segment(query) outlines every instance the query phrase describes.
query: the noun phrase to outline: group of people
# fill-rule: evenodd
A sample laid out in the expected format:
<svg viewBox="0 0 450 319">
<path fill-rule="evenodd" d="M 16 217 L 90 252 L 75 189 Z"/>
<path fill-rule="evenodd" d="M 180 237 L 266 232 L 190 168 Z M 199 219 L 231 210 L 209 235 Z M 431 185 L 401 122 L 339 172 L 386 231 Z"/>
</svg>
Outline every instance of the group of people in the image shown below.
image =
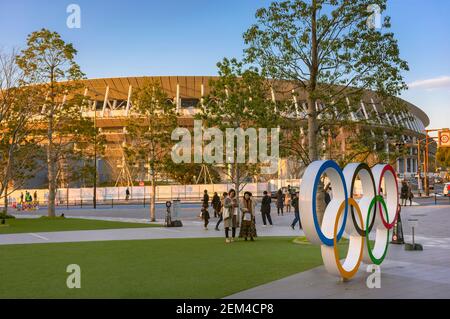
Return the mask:
<svg viewBox="0 0 450 319">
<path fill-rule="evenodd" d="M 292 190 L 289 184 L 288 186 L 283 193 L 282 189 L 277 190 L 276 196 L 276 200 L 277 214 L 283 216 L 284 212 L 289 213 L 291 212 L 291 208 L 293 199 L 295 195 L 299 196 L 298 195 L 297 193 L 292 191 Z"/>
<path fill-rule="evenodd" d="M 20 196 L 20 200 L 19 203 L 17 203 L 15 208 L 18 210 L 32 210 L 37 209 L 38 205 L 38 198 L 36 190 L 33 195 L 33 197 L 30 192 L 26 191 L 24 195 L 23 191 Z"/>
<path fill-rule="evenodd" d="M 243 238 L 246 240 L 254 241 L 254 238 L 257 237 L 255 222 L 255 211 L 256 203 L 252 197 L 252 192 L 245 192 L 243 198 L 238 202 L 235 189 L 232 189 L 222 194 L 222 198 L 215 192 L 211 202 L 214 212 L 214 216 L 219 218 L 215 228 L 219 232 L 219 225 L 223 222 L 225 230 L 225 237 L 226 243 L 230 243 L 234 241 L 236 237 L 236 229 L 240 227 L 239 238 Z M 205 189 L 202 204 L 201 215 L 204 222 L 205 231 L 206 229 L 207 231 L 210 217 L 208 209 L 209 205 L 209 195 Z"/>
<path fill-rule="evenodd" d="M 239 227 L 239 238 L 244 238 L 245 241 L 249 240 L 254 241 L 257 236 L 256 225 L 256 202 L 251 192 L 247 191 L 239 202 L 235 190 L 232 189 L 227 192 L 223 192 L 221 197 L 215 192 L 211 201 L 211 205 L 214 212 L 214 216 L 219 218 L 215 226 L 215 231 L 220 231 L 219 226 L 223 221 L 225 232 L 225 242 L 230 243 L 234 241 L 236 237 L 236 231 Z M 271 206 L 272 200 L 267 191 L 264 191 L 260 210 L 263 222 L 263 227 L 266 227 L 268 222 L 270 226 L 273 226 L 271 215 Z M 207 231 L 210 217 L 209 210 L 209 195 L 205 189 L 202 202 L 201 217 L 204 222 L 204 227 Z M 291 225 L 294 230 L 297 222 L 302 229 L 300 220 L 299 203 L 298 193 L 293 193 L 289 201 L 289 205 L 293 205 L 294 209 L 295 217 Z"/>
</svg>

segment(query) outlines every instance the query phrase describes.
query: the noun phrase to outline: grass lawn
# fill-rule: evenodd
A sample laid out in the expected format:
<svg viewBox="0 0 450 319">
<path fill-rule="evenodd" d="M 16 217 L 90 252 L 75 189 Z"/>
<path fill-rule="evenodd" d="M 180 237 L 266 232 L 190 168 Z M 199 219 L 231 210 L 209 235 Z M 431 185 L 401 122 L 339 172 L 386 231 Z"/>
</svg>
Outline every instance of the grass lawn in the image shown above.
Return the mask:
<svg viewBox="0 0 450 319">
<path fill-rule="evenodd" d="M 0 246 L 0 298 L 219 298 L 306 270 L 322 264 L 319 246 L 306 243 L 294 244 L 291 237 L 263 237 L 254 242 L 239 241 L 231 244 L 225 244 L 223 238 L 172 239 L 42 244 Z M 68 289 L 66 285 L 67 274 L 66 267 L 70 264 L 78 264 L 81 268 L 81 289 Z M 347 248 L 342 244 L 341 253 Z"/>
<path fill-rule="evenodd" d="M 40 218 L 26 218 L 6 219 L 6 225 L 0 225 L 0 234 L 24 233 L 65 231 L 82 230 L 114 229 L 125 228 L 161 227 L 159 226 L 161 225 L 153 224 L 130 223 L 110 221 L 94 220 L 70 218 L 61 218 L 57 217 L 53 218 L 42 217 Z"/>
</svg>

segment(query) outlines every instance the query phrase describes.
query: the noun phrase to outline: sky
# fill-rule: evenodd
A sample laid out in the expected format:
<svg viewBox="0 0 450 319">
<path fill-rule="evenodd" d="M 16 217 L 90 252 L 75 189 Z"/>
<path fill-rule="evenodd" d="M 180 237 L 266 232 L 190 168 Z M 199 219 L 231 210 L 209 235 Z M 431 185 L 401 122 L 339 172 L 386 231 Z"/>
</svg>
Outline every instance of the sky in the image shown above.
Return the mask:
<svg viewBox="0 0 450 319">
<path fill-rule="evenodd" d="M 270 0 L 92 0 L 0 0 L 0 49 L 24 48 L 28 34 L 44 27 L 60 33 L 65 41 L 73 43 L 78 52 L 77 61 L 88 78 L 153 75 L 213 75 L 217 74 L 216 63 L 224 57 L 241 57 L 245 46 L 241 35 L 255 21 L 254 14 L 257 9 L 269 5 Z M 392 20 L 392 29 L 399 43 L 401 57 L 409 63 L 410 71 L 403 74 L 410 89 L 402 94 L 402 98 L 418 106 L 427 113 L 431 121 L 429 128 L 450 128 L 450 0 L 388 0 L 388 9 L 383 15 L 389 15 Z M 68 28 L 66 23 L 69 15 L 66 8 L 71 4 L 78 4 L 81 10 L 81 28 Z"/>
</svg>

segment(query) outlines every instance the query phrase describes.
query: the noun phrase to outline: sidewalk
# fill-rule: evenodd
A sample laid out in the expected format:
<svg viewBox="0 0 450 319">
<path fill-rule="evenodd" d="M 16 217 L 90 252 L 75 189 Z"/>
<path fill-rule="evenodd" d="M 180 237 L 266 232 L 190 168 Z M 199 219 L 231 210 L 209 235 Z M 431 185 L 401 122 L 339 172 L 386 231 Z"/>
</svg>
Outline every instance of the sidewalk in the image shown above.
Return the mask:
<svg viewBox="0 0 450 319">
<path fill-rule="evenodd" d="M 405 208 L 402 213 L 403 227 L 405 234 L 411 233 L 408 223 L 408 218 L 419 218 L 419 224 L 415 241 L 424 245 L 424 251 L 406 252 L 403 245 L 389 245 L 388 254 L 381 266 L 381 287 L 372 289 L 367 288 L 366 281 L 368 276 L 367 265 L 362 264 L 356 276 L 350 282 L 342 282 L 337 278 L 328 274 L 322 266 L 232 295 L 226 298 L 236 298 L 265 299 L 270 298 L 281 299 L 316 298 L 382 298 L 386 299 L 399 298 L 424 298 L 429 299 L 450 298 L 450 206 L 435 206 Z M 409 235 L 405 235 L 405 242 L 411 242 L 413 238 Z"/>
<path fill-rule="evenodd" d="M 203 230 L 203 223 L 200 221 L 183 221 L 183 227 L 175 228 L 158 227 L 144 228 L 132 228 L 99 230 L 77 231 L 50 232 L 34 233 L 6 234 L 0 235 L 0 245 L 21 244 L 50 243 L 75 242 L 100 241 L 123 240 L 163 239 L 172 238 L 194 238 L 217 237 L 224 237 L 223 227 L 220 227 L 221 231 L 214 230 L 215 224 L 211 223 L 208 230 Z M 304 233 L 298 230 L 294 230 L 286 226 L 275 226 L 271 227 L 258 227 L 258 236 L 302 236 Z"/>
</svg>

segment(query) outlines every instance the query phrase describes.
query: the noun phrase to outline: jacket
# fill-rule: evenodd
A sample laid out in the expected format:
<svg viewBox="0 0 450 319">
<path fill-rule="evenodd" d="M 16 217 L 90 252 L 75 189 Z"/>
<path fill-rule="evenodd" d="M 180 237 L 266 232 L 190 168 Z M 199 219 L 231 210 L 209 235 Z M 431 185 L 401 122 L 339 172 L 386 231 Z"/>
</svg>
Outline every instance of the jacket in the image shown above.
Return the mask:
<svg viewBox="0 0 450 319">
<path fill-rule="evenodd" d="M 272 201 L 270 196 L 269 195 L 265 195 L 262 200 L 261 205 L 261 212 L 264 213 L 270 213 L 271 209 L 271 203 Z"/>
</svg>

